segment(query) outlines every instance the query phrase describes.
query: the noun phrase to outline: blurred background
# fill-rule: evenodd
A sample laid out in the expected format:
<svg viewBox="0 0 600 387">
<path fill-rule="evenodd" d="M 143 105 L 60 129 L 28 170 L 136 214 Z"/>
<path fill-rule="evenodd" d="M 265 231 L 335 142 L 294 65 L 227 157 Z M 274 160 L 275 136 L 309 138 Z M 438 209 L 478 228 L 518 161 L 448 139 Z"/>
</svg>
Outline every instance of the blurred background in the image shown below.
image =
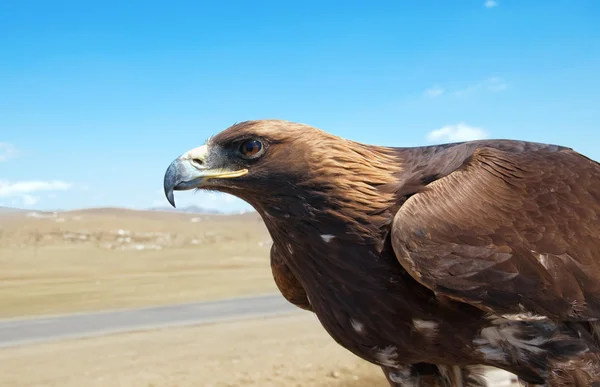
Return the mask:
<svg viewBox="0 0 600 387">
<path fill-rule="evenodd" d="M 104 1 L 21 1 L 0 1 L 0 386 L 141 386 L 387 386 L 378 368 L 362 361 L 333 343 L 313 315 L 288 306 L 277 294 L 267 258 L 271 242 L 261 220 L 247 203 L 226 194 L 184 192 L 177 195 L 178 211 L 170 208 L 161 190 L 164 171 L 174 158 L 234 123 L 250 119 L 275 118 L 306 123 L 347 138 L 371 144 L 410 146 L 488 138 L 508 138 L 567 145 L 598 161 L 600 108 L 600 4 L 593 1 L 490 0 L 361 1 Z M 497 374 L 498 386 L 510 384 L 508 376 Z"/>
</svg>

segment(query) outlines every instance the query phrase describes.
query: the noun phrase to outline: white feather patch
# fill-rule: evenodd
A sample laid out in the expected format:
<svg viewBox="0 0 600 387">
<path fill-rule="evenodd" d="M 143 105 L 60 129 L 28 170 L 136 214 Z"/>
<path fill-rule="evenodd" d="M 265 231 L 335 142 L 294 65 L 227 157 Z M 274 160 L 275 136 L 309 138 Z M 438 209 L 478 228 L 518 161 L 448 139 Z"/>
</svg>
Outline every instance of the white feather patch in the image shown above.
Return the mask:
<svg viewBox="0 0 600 387">
<path fill-rule="evenodd" d="M 423 333 L 428 334 L 435 334 L 437 331 L 438 327 L 438 323 L 434 321 L 423 320 L 417 319 L 413 319 L 413 324 L 416 330 Z"/>
<path fill-rule="evenodd" d="M 377 357 L 379 365 L 395 368 L 398 366 L 397 359 L 398 356 L 396 347 L 390 345 L 382 349 L 376 351 L 375 356 Z"/>
<path fill-rule="evenodd" d="M 412 376 L 411 371 L 409 367 L 397 367 L 397 368 L 389 372 L 387 376 L 393 382 L 399 384 L 403 387 L 418 387 L 420 384 L 419 376 Z"/>
<path fill-rule="evenodd" d="M 327 243 L 329 243 L 333 238 L 334 240 L 335 236 L 330 234 L 322 234 L 321 236 L 322 240 L 323 240 Z"/>
<path fill-rule="evenodd" d="M 364 324 L 356 320 L 352 319 L 350 319 L 350 322 L 353 328 L 356 332 L 360 334 L 364 334 Z"/>
<path fill-rule="evenodd" d="M 536 353 L 544 350 L 539 347 L 549 340 L 543 337 L 535 337 L 530 340 L 520 339 L 518 337 L 523 327 L 519 322 L 498 318 L 493 321 L 491 326 L 486 327 L 481 330 L 479 337 L 472 341 L 478 347 L 477 349 L 487 360 L 503 362 L 507 361 L 507 355 L 514 354 L 519 357 L 526 358 L 527 353 Z"/>
</svg>

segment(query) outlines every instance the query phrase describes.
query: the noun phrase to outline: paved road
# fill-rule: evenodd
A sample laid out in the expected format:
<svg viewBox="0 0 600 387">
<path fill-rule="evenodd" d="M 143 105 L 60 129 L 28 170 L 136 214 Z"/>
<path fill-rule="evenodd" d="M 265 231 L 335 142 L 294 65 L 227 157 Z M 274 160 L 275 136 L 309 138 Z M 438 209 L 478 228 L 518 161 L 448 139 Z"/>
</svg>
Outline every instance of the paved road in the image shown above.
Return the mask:
<svg viewBox="0 0 600 387">
<path fill-rule="evenodd" d="M 209 302 L 193 303 L 145 308 L 50 316 L 22 319 L 12 319 L 0 320 L 0 348 L 18 345 L 69 338 L 95 336 L 105 334 L 175 326 L 182 326 L 253 317 L 270 316 L 290 313 L 301 310 L 287 302 L 282 296 L 278 294 Z"/>
</svg>

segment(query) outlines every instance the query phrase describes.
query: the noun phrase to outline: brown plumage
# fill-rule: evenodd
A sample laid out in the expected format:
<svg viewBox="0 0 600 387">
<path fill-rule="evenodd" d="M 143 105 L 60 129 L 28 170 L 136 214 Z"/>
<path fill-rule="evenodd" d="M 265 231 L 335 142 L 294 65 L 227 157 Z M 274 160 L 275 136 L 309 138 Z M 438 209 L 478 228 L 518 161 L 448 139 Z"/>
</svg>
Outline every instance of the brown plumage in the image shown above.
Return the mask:
<svg viewBox="0 0 600 387">
<path fill-rule="evenodd" d="M 276 285 L 286 300 L 300 308 L 310 311 L 312 311 L 306 292 L 298 280 L 285 262 L 285 259 L 283 255 L 278 253 L 276 245 L 272 245 L 270 255 L 270 261 L 273 277 Z"/>
<path fill-rule="evenodd" d="M 261 215 L 272 237 L 271 266 L 276 284 L 287 301 L 314 313 L 334 340 L 363 359 L 381 366 L 391 386 L 484 386 L 480 365 L 494 366 L 517 374 L 524 382 L 559 387 L 600 385 L 599 331 L 600 298 L 600 165 L 568 148 L 522 141 L 488 140 L 410 148 L 371 146 L 340 138 L 309 126 L 274 119 L 236 124 L 210 139 L 206 145 L 189 151 L 171 164 L 165 176 L 165 191 L 173 204 L 172 191 L 195 188 L 216 190 L 235 195 L 251 204 Z"/>
</svg>

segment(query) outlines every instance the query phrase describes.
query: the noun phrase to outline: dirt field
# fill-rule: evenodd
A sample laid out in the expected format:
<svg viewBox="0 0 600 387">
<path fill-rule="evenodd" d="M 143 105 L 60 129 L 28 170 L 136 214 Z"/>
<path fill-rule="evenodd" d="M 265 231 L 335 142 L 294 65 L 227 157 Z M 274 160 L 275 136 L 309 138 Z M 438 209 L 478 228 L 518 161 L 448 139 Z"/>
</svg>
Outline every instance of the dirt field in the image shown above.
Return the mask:
<svg viewBox="0 0 600 387">
<path fill-rule="evenodd" d="M 383 387 L 388 385 L 377 367 L 365 362 L 343 349 L 327 336 L 313 315 L 302 312 L 292 316 L 261 320 L 254 320 L 196 327 L 180 328 L 43 344 L 0 350 L 0 386 L 21 387 L 197 387 L 253 386 L 268 387 L 282 386 L 325 387 L 343 386 L 352 387 Z"/>
<path fill-rule="evenodd" d="M 21 387 L 230 387 L 236 386 L 285 387 L 389 387 L 378 367 L 365 362 L 337 345 L 325 332 L 312 314 L 300 312 L 291 316 L 233 322 L 195 327 L 179 328 L 42 344 L 0 350 L 0 386 Z M 506 374 L 499 373 L 504 380 L 491 386 L 509 386 Z"/>
<path fill-rule="evenodd" d="M 155 305 L 275 292 L 276 288 L 271 275 L 268 258 L 270 239 L 259 217 L 254 214 L 230 216 L 216 216 L 116 210 L 90 210 L 84 211 L 40 215 L 10 214 L 0 215 L 0 313 L 0 318 L 7 317 Z"/>
<path fill-rule="evenodd" d="M 105 209 L 51 214 L 0 214 L 0 317 L 76 312 L 111 308 L 157 305 L 263 293 L 276 291 L 268 263 L 269 237 L 260 219 L 254 214 L 234 216 L 217 216 L 112 210 Z M 88 387 L 281 386 L 324 387 L 387 387 L 379 368 L 363 361 L 343 349 L 328 336 L 312 314 L 301 312 L 290 317 L 227 323 L 187 328 L 178 328 L 0 349 L 0 386 Z"/>
</svg>

